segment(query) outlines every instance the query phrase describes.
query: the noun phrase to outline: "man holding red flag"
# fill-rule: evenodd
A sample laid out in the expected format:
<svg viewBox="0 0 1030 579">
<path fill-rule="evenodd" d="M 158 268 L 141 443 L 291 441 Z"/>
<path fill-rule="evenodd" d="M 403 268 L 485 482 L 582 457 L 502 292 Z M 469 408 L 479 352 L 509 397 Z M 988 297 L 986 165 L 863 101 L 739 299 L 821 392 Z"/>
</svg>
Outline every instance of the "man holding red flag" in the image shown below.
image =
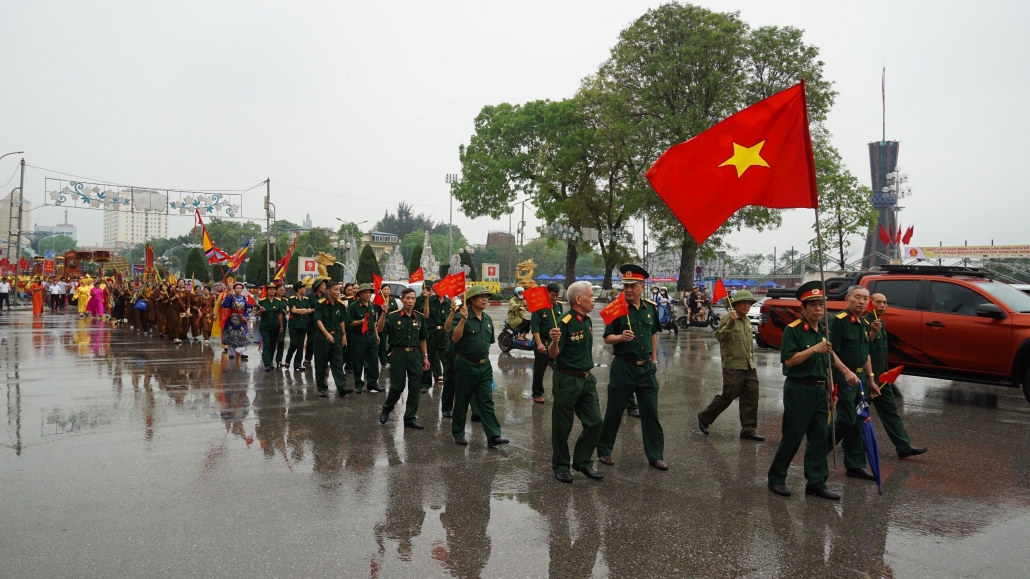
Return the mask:
<svg viewBox="0 0 1030 579">
<path fill-rule="evenodd" d="M 532 397 L 535 403 L 544 404 L 544 375 L 551 360 L 548 354 L 548 350 L 551 340 L 549 333 L 551 329 L 557 327 L 557 319 L 562 317 L 563 313 L 562 307 L 558 302 L 560 288 L 557 283 L 551 282 L 544 286 L 539 286 L 525 290 L 524 295 L 527 309 L 531 312 L 531 328 L 535 345 L 532 387 Z"/>
<path fill-rule="evenodd" d="M 443 295 L 435 292 L 431 282 L 424 282 L 421 311 L 426 320 L 428 333 L 427 348 L 430 361 L 430 368 L 424 372 L 421 381 L 421 392 L 426 394 L 435 381 L 443 382 L 443 360 L 448 344 L 449 328 L 445 328 L 447 318 L 450 316 L 452 310 L 450 301 Z"/>
<path fill-rule="evenodd" d="M 358 300 L 352 300 L 348 308 L 348 326 L 353 330 L 348 345 L 355 382 L 355 393 L 362 393 L 366 379 L 369 392 L 382 392 L 378 382 L 380 371 L 378 355 L 378 334 L 374 331 L 381 309 L 371 302 L 372 296 L 374 290 L 372 284 L 364 283 L 358 287 Z"/>
<path fill-rule="evenodd" d="M 623 294 L 627 307 L 627 314 L 607 323 L 603 334 L 605 343 L 613 346 L 614 358 L 610 367 L 607 406 L 597 449 L 599 463 L 614 466 L 612 453 L 624 411 L 632 396 L 636 395 L 639 405 L 644 450 L 649 464 L 660 471 L 668 470 L 668 464 L 663 460 L 664 434 L 657 415 L 659 385 L 656 378 L 657 334 L 661 331 L 657 309 L 654 304 L 641 298 L 644 281 L 650 276 L 645 269 L 633 264 L 626 264 L 620 267 L 624 289 Z"/>
</svg>

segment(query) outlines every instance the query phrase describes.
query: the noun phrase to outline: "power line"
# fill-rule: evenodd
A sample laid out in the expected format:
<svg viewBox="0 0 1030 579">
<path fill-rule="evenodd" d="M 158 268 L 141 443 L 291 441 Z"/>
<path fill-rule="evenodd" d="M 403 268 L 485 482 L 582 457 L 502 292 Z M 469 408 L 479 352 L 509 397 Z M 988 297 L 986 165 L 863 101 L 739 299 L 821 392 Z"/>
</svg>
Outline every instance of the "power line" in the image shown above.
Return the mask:
<svg viewBox="0 0 1030 579">
<path fill-rule="evenodd" d="M 11 177 L 4 185 L 0 186 L 0 190 L 1 189 L 5 187 L 13 180 L 15 175 L 19 172 L 19 167 L 16 167 Z"/>
</svg>

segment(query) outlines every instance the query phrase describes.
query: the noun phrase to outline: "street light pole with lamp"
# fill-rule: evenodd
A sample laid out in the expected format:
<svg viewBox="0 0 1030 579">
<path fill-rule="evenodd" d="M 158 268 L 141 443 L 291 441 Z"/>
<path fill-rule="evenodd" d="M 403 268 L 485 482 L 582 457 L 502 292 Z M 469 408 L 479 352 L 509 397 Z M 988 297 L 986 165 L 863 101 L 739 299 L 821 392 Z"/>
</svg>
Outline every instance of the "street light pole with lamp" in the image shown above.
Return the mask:
<svg viewBox="0 0 1030 579">
<path fill-rule="evenodd" d="M 881 192 L 888 196 L 893 197 L 893 206 L 891 209 L 894 215 L 894 226 L 898 225 L 898 213 L 904 208 L 897 205 L 899 200 L 908 197 L 912 196 L 912 187 L 908 183 L 908 174 L 901 171 L 900 167 L 895 166 L 894 171 L 886 174 L 887 185 L 882 188 Z M 894 247 L 892 259 L 901 259 L 901 252 L 900 241 Z"/>
<path fill-rule="evenodd" d="M 14 294 L 11 298 L 13 304 L 18 305 L 18 279 L 20 271 L 20 250 L 23 200 L 24 176 L 25 163 L 23 158 L 20 163 L 20 181 L 18 191 L 18 232 L 14 239 L 15 256 L 11 254 L 11 242 L 13 229 L 15 196 L 13 190 L 11 193 L 11 201 L 7 232 L 7 248 L 6 255 L 10 263 L 12 258 L 15 266 Z M 17 154 L 23 154 L 25 151 L 17 151 L 8 153 L 0 156 L 0 160 L 7 156 Z"/>
</svg>

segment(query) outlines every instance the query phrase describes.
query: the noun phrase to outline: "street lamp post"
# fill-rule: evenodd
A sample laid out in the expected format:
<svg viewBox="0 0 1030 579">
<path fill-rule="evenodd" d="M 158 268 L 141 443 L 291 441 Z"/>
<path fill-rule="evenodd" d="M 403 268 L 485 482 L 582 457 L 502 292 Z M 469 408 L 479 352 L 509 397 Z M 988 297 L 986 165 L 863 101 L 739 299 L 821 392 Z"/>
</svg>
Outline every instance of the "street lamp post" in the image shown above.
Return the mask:
<svg viewBox="0 0 1030 579">
<path fill-rule="evenodd" d="M 7 249 L 6 254 L 10 263 L 13 258 L 15 267 L 14 294 L 11 299 L 14 305 L 18 305 L 18 281 L 20 266 L 21 213 L 22 202 L 23 198 L 24 176 L 25 159 L 22 159 L 20 165 L 21 176 L 18 191 L 19 208 L 18 215 L 18 233 L 14 240 L 14 254 L 11 253 L 14 215 L 14 204 L 15 198 L 13 190 L 11 193 L 11 200 L 7 234 Z M 23 154 L 25 151 L 17 151 L 8 153 L 0 156 L 0 160 L 7 156 L 17 154 Z"/>
<path fill-rule="evenodd" d="M 448 260 L 450 255 L 453 255 L 452 242 L 453 212 L 453 195 L 452 188 L 449 188 L 449 195 L 450 199 L 449 204 L 449 216 L 448 239 Z M 458 174 L 446 174 L 445 183 L 451 185 L 458 182 L 459 178 Z"/>
<path fill-rule="evenodd" d="M 912 195 L 912 187 L 908 183 L 908 174 L 901 171 L 900 167 L 895 166 L 894 171 L 886 174 L 886 179 L 888 184 L 881 189 L 882 193 L 894 197 L 894 202 L 891 209 L 894 215 L 894 226 L 897 226 L 898 218 L 898 212 L 903 209 L 896 204 L 899 200 Z M 890 255 L 892 259 L 897 259 L 901 258 L 900 242 L 894 246 L 894 255 Z"/>
</svg>

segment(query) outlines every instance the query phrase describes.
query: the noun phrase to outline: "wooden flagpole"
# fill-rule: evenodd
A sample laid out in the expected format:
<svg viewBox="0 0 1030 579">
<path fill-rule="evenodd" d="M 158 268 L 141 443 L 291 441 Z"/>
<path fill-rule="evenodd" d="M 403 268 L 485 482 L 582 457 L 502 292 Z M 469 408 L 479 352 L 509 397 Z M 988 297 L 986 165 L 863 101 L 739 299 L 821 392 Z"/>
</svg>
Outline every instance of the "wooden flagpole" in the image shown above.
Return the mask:
<svg viewBox="0 0 1030 579">
<path fill-rule="evenodd" d="M 828 298 L 826 294 L 825 278 L 820 221 L 818 213 L 819 209 L 815 207 L 815 223 L 817 235 L 817 249 L 819 261 L 820 274 L 824 303 L 824 341 L 829 342 L 828 316 Z M 833 353 L 827 354 L 828 359 L 827 402 L 830 424 L 831 422 L 831 438 L 834 470 L 837 468 L 836 456 L 835 413 L 835 406 L 833 402 Z"/>
</svg>

